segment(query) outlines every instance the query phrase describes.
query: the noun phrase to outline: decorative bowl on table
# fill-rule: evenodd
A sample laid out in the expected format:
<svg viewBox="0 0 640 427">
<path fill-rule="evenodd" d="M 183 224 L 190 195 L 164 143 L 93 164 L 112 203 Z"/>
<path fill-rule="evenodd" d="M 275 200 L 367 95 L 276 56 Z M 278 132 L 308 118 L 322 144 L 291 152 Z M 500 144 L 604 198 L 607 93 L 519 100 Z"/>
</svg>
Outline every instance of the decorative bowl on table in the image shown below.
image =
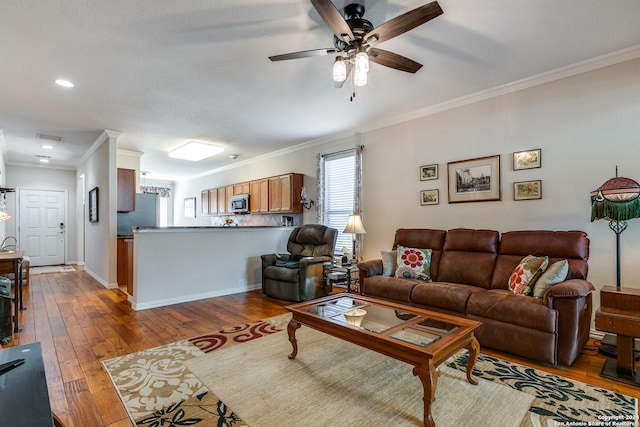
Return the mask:
<svg viewBox="0 0 640 427">
<path fill-rule="evenodd" d="M 356 309 L 344 313 L 344 316 L 347 322 L 348 323 L 355 326 L 361 326 L 362 321 L 364 317 L 367 313 L 366 310 L 360 309 Z"/>
</svg>

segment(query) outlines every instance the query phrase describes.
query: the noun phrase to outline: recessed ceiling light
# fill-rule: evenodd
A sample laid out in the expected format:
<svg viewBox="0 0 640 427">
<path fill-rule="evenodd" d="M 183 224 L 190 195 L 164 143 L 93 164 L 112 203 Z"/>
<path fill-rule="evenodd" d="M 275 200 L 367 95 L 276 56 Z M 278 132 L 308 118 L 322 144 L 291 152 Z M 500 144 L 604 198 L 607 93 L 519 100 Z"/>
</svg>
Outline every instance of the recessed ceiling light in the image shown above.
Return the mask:
<svg viewBox="0 0 640 427">
<path fill-rule="evenodd" d="M 40 158 L 39 161 L 43 163 L 48 163 L 49 161 L 49 159 L 45 158 Z"/>
<path fill-rule="evenodd" d="M 220 153 L 224 151 L 224 148 L 216 145 L 195 141 L 191 141 L 186 144 L 168 153 L 168 155 L 173 158 L 194 161 L 198 161 Z"/>
<path fill-rule="evenodd" d="M 46 150 L 52 150 L 54 147 L 52 145 L 44 144 L 46 145 L 42 145 L 42 148 Z"/>
<path fill-rule="evenodd" d="M 60 86 L 68 88 L 70 88 L 74 87 L 74 84 L 72 82 L 65 79 L 56 79 L 55 82 L 57 84 Z"/>
</svg>

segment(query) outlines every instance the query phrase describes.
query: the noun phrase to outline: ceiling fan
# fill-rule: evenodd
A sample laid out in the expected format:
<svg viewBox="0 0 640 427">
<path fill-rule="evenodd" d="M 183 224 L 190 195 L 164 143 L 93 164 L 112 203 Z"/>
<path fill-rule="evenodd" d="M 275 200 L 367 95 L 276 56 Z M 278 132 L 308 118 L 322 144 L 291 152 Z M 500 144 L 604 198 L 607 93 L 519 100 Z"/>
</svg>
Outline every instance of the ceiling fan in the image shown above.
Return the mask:
<svg viewBox="0 0 640 427">
<path fill-rule="evenodd" d="M 378 44 L 400 35 L 427 22 L 443 13 L 437 1 L 419 7 L 396 17 L 376 27 L 369 21 L 363 18 L 365 10 L 364 5 L 359 3 L 348 4 L 344 8 L 344 17 L 330 0 L 310 0 L 313 6 L 327 25 L 334 33 L 333 42 L 334 48 L 308 50 L 272 56 L 268 57 L 272 61 L 278 61 L 326 55 L 339 53 L 333 65 L 333 79 L 341 88 L 354 67 L 354 83 L 357 87 L 366 85 L 369 66 L 369 61 L 391 68 L 410 73 L 416 73 L 423 65 L 396 53 L 373 47 Z"/>
</svg>

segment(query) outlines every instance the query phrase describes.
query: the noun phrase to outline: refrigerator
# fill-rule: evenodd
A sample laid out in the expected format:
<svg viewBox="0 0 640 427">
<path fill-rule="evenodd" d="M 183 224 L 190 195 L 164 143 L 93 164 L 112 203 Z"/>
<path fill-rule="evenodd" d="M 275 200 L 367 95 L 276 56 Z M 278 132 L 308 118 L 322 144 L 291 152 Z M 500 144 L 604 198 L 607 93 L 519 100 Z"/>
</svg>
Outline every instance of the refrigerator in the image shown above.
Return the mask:
<svg viewBox="0 0 640 427">
<path fill-rule="evenodd" d="M 137 226 L 158 226 L 158 195 L 149 193 L 138 193 L 136 196 L 136 201 L 135 210 L 131 212 L 122 212 L 117 214 L 117 235 L 128 235 L 132 234 L 132 227 Z"/>
</svg>

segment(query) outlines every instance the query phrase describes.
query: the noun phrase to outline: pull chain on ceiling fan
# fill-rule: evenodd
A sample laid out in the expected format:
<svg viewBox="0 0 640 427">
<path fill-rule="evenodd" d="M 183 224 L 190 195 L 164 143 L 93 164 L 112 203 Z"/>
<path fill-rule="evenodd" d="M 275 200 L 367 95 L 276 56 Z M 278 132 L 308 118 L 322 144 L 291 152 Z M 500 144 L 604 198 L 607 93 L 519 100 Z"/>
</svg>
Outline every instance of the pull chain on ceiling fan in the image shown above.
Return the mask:
<svg viewBox="0 0 640 427">
<path fill-rule="evenodd" d="M 373 47 L 378 44 L 400 35 L 427 22 L 443 13 L 437 1 L 419 7 L 396 17 L 382 24 L 376 28 L 371 22 L 363 18 L 365 10 L 364 5 L 355 3 L 344 6 L 344 17 L 330 0 L 310 0 L 313 6 L 327 25 L 334 33 L 333 42 L 334 48 L 308 50 L 272 56 L 268 57 L 272 61 L 280 61 L 339 53 L 333 64 L 332 71 L 333 78 L 338 88 L 342 86 L 353 70 L 353 84 L 358 87 L 368 84 L 369 61 L 391 68 L 410 73 L 416 73 L 423 65 L 396 53 Z"/>
</svg>

